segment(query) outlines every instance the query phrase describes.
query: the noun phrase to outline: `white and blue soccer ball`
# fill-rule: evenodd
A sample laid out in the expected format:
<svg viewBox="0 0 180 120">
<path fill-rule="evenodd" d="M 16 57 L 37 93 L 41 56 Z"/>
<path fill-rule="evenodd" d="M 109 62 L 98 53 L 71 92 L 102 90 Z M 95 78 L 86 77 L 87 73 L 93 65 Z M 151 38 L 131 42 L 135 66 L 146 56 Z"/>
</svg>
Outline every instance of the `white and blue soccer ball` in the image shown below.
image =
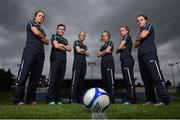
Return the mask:
<svg viewBox="0 0 180 120">
<path fill-rule="evenodd" d="M 87 109 L 91 109 L 95 112 L 103 112 L 109 107 L 110 101 L 109 97 L 106 91 L 100 88 L 92 88 L 88 90 L 85 94 L 83 98 L 83 102 L 85 106 Z"/>
</svg>

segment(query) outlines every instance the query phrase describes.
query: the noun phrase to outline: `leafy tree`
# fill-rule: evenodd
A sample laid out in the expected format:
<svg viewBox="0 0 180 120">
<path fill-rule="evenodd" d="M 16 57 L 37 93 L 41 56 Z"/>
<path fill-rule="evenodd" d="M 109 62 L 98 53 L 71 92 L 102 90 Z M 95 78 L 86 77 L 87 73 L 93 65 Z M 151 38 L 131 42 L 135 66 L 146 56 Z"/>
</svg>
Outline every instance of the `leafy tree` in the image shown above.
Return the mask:
<svg viewBox="0 0 180 120">
<path fill-rule="evenodd" d="M 12 73 L 10 69 L 10 67 L 6 72 L 5 69 L 1 69 L 0 67 L 0 91 L 10 91 L 11 90 L 11 86 L 15 83 L 15 77 Z"/>
</svg>

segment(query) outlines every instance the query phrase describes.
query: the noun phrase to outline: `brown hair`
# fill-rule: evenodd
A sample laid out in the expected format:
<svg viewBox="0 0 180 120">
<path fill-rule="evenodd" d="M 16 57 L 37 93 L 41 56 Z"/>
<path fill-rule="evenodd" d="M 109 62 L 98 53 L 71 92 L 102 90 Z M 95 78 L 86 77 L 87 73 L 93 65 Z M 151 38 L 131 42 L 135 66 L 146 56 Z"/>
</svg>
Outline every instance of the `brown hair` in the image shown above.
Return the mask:
<svg viewBox="0 0 180 120">
<path fill-rule="evenodd" d="M 137 16 L 137 18 L 140 17 L 144 17 L 145 20 L 148 20 L 148 16 L 144 14 L 141 14 Z"/>
<path fill-rule="evenodd" d="M 101 34 L 100 39 L 100 41 L 103 41 L 103 33 L 107 33 L 109 40 L 111 37 L 111 36 L 110 32 L 106 31 L 105 31 Z"/>
<path fill-rule="evenodd" d="M 128 31 L 128 36 L 130 34 L 130 30 L 128 26 L 126 25 L 124 25 L 120 27 L 121 28 L 119 29 L 124 28 Z"/>
<path fill-rule="evenodd" d="M 41 10 L 39 10 L 35 12 L 34 15 L 34 19 L 35 21 L 35 17 L 36 17 L 38 13 L 43 13 L 45 16 L 45 12 Z"/>
<path fill-rule="evenodd" d="M 66 32 L 66 26 L 63 24 L 58 24 L 57 26 L 57 30 L 60 26 L 64 27 L 64 28 Z"/>
</svg>

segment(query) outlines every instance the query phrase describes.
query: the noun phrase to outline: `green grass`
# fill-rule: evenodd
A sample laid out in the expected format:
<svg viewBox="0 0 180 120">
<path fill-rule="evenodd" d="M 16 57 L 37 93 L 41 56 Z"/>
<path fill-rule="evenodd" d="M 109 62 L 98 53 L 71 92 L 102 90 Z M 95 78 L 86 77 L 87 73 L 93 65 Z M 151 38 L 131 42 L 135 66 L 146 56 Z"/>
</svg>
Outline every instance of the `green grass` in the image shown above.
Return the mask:
<svg viewBox="0 0 180 120">
<path fill-rule="evenodd" d="M 50 106 L 42 102 L 39 105 L 35 106 L 31 106 L 27 105 L 23 106 L 16 106 L 11 103 L 8 99 L 7 100 L 8 96 L 5 92 L 4 95 L 0 95 L 0 118 L 41 118 L 67 118 L 65 119 L 72 118 L 78 119 L 80 118 L 84 118 L 86 119 L 91 118 L 91 110 L 89 110 L 85 109 L 83 105 L 77 104 L 66 104 Z M 157 118 L 162 119 L 166 119 L 170 118 L 173 119 L 180 118 L 180 101 L 172 101 L 170 105 L 169 106 L 165 106 L 157 107 L 151 105 L 147 106 L 142 106 L 142 102 L 135 105 L 129 106 L 125 106 L 120 103 L 112 104 L 108 109 L 106 113 L 107 117 L 116 119 L 117 118 L 134 118 L 138 119 L 143 118 L 153 119 Z"/>
</svg>

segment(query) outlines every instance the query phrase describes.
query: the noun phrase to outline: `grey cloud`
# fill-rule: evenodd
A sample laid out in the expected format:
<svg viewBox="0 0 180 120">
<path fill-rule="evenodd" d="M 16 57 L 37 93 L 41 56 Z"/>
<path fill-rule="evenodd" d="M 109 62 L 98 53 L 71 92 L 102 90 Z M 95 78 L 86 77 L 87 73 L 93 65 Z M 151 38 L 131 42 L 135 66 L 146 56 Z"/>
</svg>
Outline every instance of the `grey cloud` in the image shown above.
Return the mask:
<svg viewBox="0 0 180 120">
<path fill-rule="evenodd" d="M 45 29 L 49 38 L 51 37 L 51 34 L 55 33 L 56 25 L 60 23 L 64 23 L 67 27 L 67 30 L 65 36 L 69 41 L 70 45 L 72 45 L 74 40 L 77 39 L 77 34 L 81 31 L 87 31 L 87 40 L 85 43 L 87 44 L 91 54 L 91 57 L 86 60 L 91 61 L 97 61 L 97 64 L 94 68 L 94 76 L 100 77 L 100 59 L 96 57 L 96 53 L 99 49 L 102 43 L 98 41 L 100 35 L 102 31 L 107 30 L 112 33 L 112 39 L 115 43 L 116 46 L 119 41 L 120 37 L 118 32 L 119 26 L 126 24 L 130 27 L 132 36 L 134 39 L 139 30 L 136 24 L 136 16 L 143 13 L 148 15 L 151 23 L 153 24 L 156 32 L 156 41 L 161 67 L 164 73 L 166 79 L 171 79 L 171 74 L 164 70 L 169 69 L 168 65 L 169 61 L 176 60 L 180 59 L 179 50 L 179 38 L 180 40 L 179 29 L 180 25 L 177 23 L 180 21 L 179 8 L 180 0 L 168 0 L 164 1 L 158 0 L 145 1 L 139 0 L 134 1 L 134 0 L 84 0 L 59 0 L 43 1 L 45 0 L 32 1 L 24 0 L 22 3 L 17 0 L 0 0 L 0 13 L 1 17 L 0 22 L 0 64 L 13 64 L 11 65 L 17 64 L 19 60 L 20 62 L 22 51 L 24 47 L 26 39 L 26 34 L 25 32 L 27 19 L 31 19 L 33 17 L 33 13 L 37 10 L 42 10 L 46 12 L 46 20 L 44 24 Z M 67 67 L 66 78 L 71 78 L 71 68 L 73 60 L 73 52 L 68 53 L 68 60 Z M 49 57 L 51 45 L 45 48 L 46 52 L 46 59 L 43 74 L 48 75 L 49 69 Z M 137 60 L 137 50 L 134 48 L 132 53 L 136 63 L 134 69 L 135 75 L 138 79 L 142 79 L 140 77 L 138 65 Z M 114 57 L 116 65 L 116 77 L 122 77 L 120 67 L 119 55 L 114 54 Z M 90 67 L 88 67 L 87 73 L 87 77 L 90 77 Z M 177 79 L 179 74 L 176 74 Z"/>
</svg>

